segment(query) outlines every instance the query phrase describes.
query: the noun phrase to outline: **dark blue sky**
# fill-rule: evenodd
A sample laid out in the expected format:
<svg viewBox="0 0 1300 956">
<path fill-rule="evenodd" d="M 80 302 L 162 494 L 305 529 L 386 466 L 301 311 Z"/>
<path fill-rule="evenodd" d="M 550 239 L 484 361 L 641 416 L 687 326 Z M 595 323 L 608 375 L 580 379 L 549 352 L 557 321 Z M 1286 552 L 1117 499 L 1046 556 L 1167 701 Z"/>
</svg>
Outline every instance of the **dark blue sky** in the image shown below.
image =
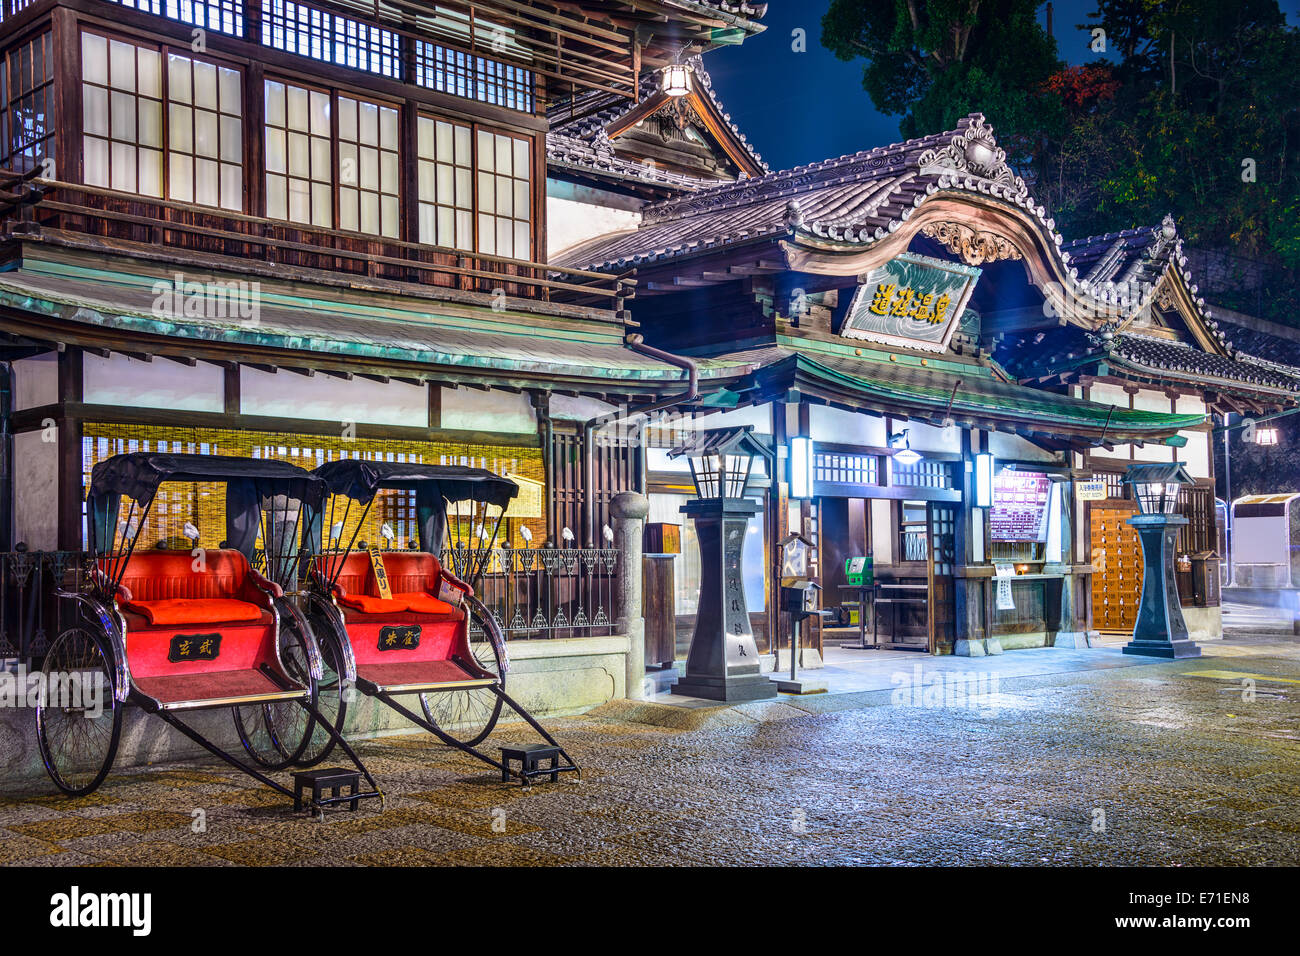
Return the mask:
<svg viewBox="0 0 1300 956">
<path fill-rule="evenodd" d="M 861 84 L 864 61 L 841 62 L 820 44 L 821 20 L 830 0 L 772 0 L 763 20 L 768 29 L 739 47 L 719 49 L 707 55 L 705 61 L 722 104 L 774 171 L 898 141 L 898 118 L 877 113 Z M 1055 34 L 1062 57 L 1074 65 L 1096 57 L 1088 48 L 1088 34 L 1074 29 L 1096 5 L 1092 0 L 1055 0 L 1054 9 Z M 1300 23 L 1300 0 L 1282 0 L 1280 5 L 1293 25 Z M 792 30 L 806 30 L 807 53 L 792 52 Z"/>
</svg>

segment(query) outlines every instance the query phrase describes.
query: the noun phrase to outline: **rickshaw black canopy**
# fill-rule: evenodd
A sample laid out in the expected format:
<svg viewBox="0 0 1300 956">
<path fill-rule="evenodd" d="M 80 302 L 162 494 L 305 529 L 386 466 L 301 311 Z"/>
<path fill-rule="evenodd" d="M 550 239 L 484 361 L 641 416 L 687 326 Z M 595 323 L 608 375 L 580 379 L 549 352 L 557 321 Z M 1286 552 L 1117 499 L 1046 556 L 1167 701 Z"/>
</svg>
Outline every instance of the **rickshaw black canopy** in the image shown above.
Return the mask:
<svg viewBox="0 0 1300 956">
<path fill-rule="evenodd" d="M 146 510 L 164 481 L 192 481 L 221 482 L 227 485 L 226 512 L 226 538 L 228 546 L 251 556 L 259 529 L 263 499 L 273 495 L 298 501 L 311 508 L 319 508 L 326 494 L 326 483 L 311 472 L 289 462 L 272 459 L 214 455 L 135 452 L 115 456 L 93 466 L 89 494 L 93 541 L 97 551 L 112 546 L 120 499 L 124 495 Z"/>
<path fill-rule="evenodd" d="M 421 550 L 434 551 L 440 548 L 446 531 L 446 502 L 471 500 L 505 509 L 518 493 L 517 483 L 485 469 L 446 465 L 343 459 L 320 465 L 313 474 L 325 480 L 331 494 L 341 495 L 368 506 L 380 489 L 406 489 L 415 491 L 418 532 Z M 322 541 L 322 522 L 314 517 L 310 524 L 311 539 L 319 550 Z"/>
<path fill-rule="evenodd" d="M 473 500 L 505 508 L 518 492 L 517 483 L 485 469 L 457 466 L 345 459 L 326 463 L 312 472 L 327 482 L 331 493 L 345 495 L 363 503 L 369 503 L 380 489 L 402 488 L 419 490 L 422 486 L 435 485 L 438 496 L 447 501 Z"/>
</svg>

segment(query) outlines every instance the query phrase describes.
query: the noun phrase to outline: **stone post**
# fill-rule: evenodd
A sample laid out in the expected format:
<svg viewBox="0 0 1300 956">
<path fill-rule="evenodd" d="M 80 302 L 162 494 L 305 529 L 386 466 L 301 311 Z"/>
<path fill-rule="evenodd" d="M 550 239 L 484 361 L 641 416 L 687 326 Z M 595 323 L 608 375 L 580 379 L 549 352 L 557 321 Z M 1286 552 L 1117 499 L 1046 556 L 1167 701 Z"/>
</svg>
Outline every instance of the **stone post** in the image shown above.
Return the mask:
<svg viewBox="0 0 1300 956">
<path fill-rule="evenodd" d="M 628 637 L 628 649 L 626 659 L 626 698 L 634 700 L 645 699 L 645 652 L 642 586 L 643 570 L 643 530 L 649 507 L 648 499 L 643 495 L 633 492 L 622 492 L 612 497 L 611 508 L 618 558 L 615 613 L 620 630 Z"/>
</svg>

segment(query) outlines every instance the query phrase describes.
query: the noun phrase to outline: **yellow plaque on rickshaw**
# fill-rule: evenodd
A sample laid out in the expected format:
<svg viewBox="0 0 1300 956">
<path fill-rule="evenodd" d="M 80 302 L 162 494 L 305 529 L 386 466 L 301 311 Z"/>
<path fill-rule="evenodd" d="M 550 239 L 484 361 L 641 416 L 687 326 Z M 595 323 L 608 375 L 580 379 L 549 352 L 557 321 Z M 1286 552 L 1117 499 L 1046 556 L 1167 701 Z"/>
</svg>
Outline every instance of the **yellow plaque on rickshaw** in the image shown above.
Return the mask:
<svg viewBox="0 0 1300 956">
<path fill-rule="evenodd" d="M 379 549 L 373 548 L 369 550 L 370 558 L 379 596 L 384 599 L 388 599 L 392 597 L 390 586 L 387 577 L 383 557 Z"/>
</svg>

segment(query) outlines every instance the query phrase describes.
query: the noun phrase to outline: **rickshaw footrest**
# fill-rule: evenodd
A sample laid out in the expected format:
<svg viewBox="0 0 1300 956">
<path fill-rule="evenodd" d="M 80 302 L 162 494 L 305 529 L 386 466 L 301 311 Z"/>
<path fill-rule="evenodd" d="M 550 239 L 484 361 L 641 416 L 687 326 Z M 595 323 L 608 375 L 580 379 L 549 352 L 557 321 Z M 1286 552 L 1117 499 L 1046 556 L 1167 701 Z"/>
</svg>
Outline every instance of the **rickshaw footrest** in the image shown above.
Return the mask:
<svg viewBox="0 0 1300 956">
<path fill-rule="evenodd" d="M 557 746 L 546 744 L 523 744 L 501 747 L 502 781 L 508 782 L 511 775 L 509 768 L 512 760 L 520 762 L 520 775 L 527 779 L 536 776 L 549 775 L 552 782 L 557 781 L 560 771 L 571 769 L 560 765 L 562 749 Z M 540 766 L 543 760 L 551 761 L 548 767 Z"/>
<path fill-rule="evenodd" d="M 294 811 L 304 810 L 303 792 L 310 788 L 311 796 L 309 804 L 318 807 L 328 803 L 347 803 L 349 811 L 356 811 L 361 798 L 373 794 L 360 792 L 361 773 L 357 770 L 334 768 L 316 768 L 292 773 L 294 784 Z M 326 790 L 331 791 L 328 799 L 323 795 Z M 347 794 L 341 793 L 346 786 Z"/>
</svg>

